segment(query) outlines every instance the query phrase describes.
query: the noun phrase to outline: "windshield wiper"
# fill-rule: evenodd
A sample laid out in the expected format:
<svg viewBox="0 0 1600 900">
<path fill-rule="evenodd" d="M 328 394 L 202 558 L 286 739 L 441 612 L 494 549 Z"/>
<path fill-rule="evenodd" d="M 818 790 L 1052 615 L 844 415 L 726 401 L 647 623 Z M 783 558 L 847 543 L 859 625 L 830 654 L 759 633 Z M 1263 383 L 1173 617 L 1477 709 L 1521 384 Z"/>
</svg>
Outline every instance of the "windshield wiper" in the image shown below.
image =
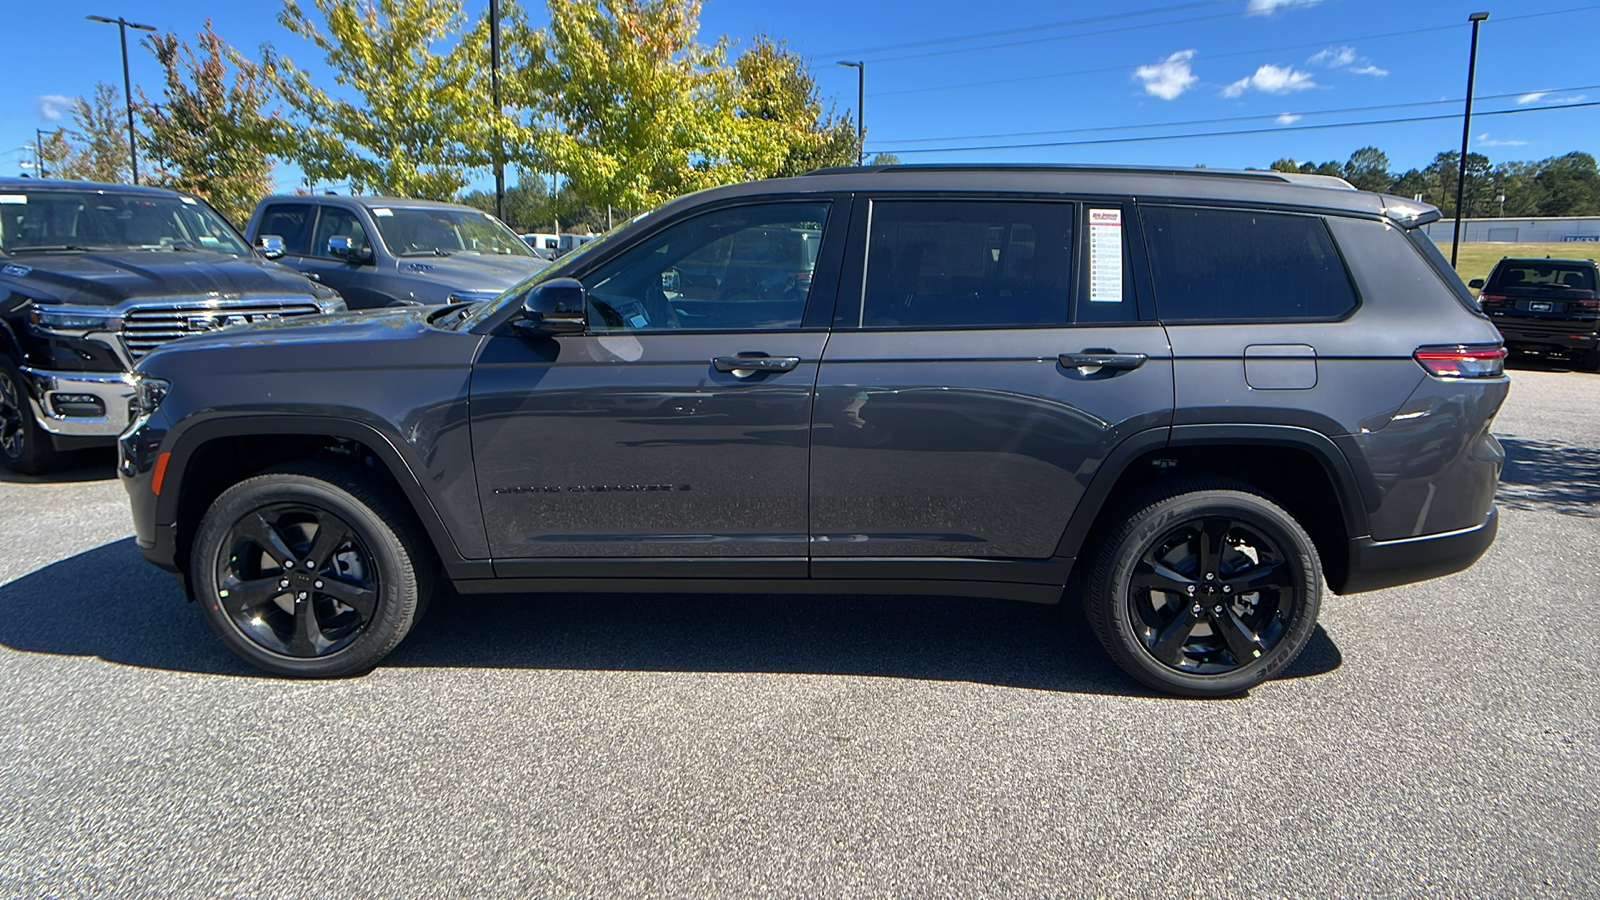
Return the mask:
<svg viewBox="0 0 1600 900">
<path fill-rule="evenodd" d="M 426 256 L 433 255 L 431 256 L 447 257 L 451 255 L 450 251 L 446 251 L 439 248 L 431 248 L 433 249 L 412 251 L 396 254 L 400 257 Z"/>
<path fill-rule="evenodd" d="M 87 246 L 72 244 L 60 244 L 56 245 L 34 245 L 12 248 L 11 253 L 34 252 L 75 251 L 89 251 L 94 248 Z"/>
</svg>

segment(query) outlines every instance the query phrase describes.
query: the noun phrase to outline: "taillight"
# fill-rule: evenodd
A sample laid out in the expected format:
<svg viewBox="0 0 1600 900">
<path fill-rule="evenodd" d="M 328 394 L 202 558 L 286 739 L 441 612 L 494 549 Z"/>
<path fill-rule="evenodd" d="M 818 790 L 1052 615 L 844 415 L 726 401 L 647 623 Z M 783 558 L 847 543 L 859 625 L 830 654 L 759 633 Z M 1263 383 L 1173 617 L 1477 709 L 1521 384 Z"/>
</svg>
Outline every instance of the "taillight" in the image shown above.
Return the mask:
<svg viewBox="0 0 1600 900">
<path fill-rule="evenodd" d="M 1495 306 L 1507 304 L 1510 299 L 1508 295 L 1502 295 L 1496 294 L 1484 293 L 1479 295 L 1479 301 L 1481 306 Z"/>
<path fill-rule="evenodd" d="M 1577 299 L 1568 301 L 1569 310 L 1573 309 L 1595 311 L 1600 311 L 1600 299 Z"/>
<path fill-rule="evenodd" d="M 1432 376 L 1444 378 L 1489 378 L 1502 376 L 1507 352 L 1502 346 L 1427 346 L 1418 348 L 1413 356 Z"/>
</svg>

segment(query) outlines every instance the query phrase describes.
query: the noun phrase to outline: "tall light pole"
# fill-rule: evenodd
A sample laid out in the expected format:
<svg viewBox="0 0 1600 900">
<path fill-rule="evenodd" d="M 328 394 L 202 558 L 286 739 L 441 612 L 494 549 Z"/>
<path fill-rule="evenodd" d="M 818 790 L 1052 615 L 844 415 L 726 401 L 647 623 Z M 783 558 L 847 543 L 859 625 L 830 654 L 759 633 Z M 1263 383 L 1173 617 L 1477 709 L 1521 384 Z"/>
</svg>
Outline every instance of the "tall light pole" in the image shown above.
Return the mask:
<svg viewBox="0 0 1600 900">
<path fill-rule="evenodd" d="M 132 181 L 133 185 L 139 185 L 139 180 L 133 108 L 131 102 L 131 87 L 126 38 L 126 31 L 129 27 L 154 33 L 157 29 L 153 26 L 130 22 L 121 17 L 114 19 L 91 15 L 85 18 L 97 22 L 118 25 L 121 39 L 122 64 L 124 77 L 126 110 Z"/>
<path fill-rule="evenodd" d="M 42 129 L 36 129 L 36 145 L 37 177 L 42 178 L 46 177 L 44 162 Z"/>
<path fill-rule="evenodd" d="M 499 75 L 500 61 L 500 20 L 498 0 L 489 0 L 491 69 L 491 82 L 495 117 L 493 121 L 494 141 L 494 167 L 496 190 L 496 217 L 504 222 L 503 202 L 505 189 L 503 140 L 501 129 L 502 106 Z"/>
<path fill-rule="evenodd" d="M 1468 15 L 1472 29 L 1463 130 L 1462 145 L 1459 163 L 1455 225 L 1452 244 L 1451 264 L 1453 268 L 1456 264 L 1464 214 L 1463 202 L 1468 150 L 1470 134 L 1470 123 L 1474 90 L 1475 66 L 1480 23 L 1490 17 L 1489 12 L 1479 12 Z"/>
<path fill-rule="evenodd" d="M 858 76 L 858 105 L 857 109 L 858 127 L 858 165 L 864 164 L 864 61 L 838 61 L 838 65 L 856 69 Z"/>
</svg>

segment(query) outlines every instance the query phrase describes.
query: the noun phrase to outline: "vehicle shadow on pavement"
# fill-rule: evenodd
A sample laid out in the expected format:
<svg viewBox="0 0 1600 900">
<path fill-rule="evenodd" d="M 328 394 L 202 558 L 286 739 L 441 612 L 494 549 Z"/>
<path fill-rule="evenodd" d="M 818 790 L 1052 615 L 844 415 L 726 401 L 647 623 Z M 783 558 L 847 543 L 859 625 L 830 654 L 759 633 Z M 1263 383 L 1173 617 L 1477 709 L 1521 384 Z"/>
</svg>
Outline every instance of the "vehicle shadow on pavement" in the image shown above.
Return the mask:
<svg viewBox="0 0 1600 900">
<path fill-rule="evenodd" d="M 110 480 L 117 477 L 115 448 L 96 448 L 76 451 L 68 458 L 62 468 L 39 475 L 23 475 L 0 468 L 0 482 L 21 483 L 78 483 Z"/>
<path fill-rule="evenodd" d="M 1600 448 L 1576 446 L 1545 440 L 1498 436 L 1506 457 L 1497 498 L 1499 503 L 1512 509 L 1553 511 L 1562 514 L 1590 518 L 1600 518 Z"/>
<path fill-rule="evenodd" d="M 740 595 L 582 595 L 460 596 L 446 588 L 436 597 L 426 618 L 380 666 L 695 672 L 757 672 L 855 675 L 972 682 L 1051 691 L 1154 696 L 1116 668 L 1094 638 L 1075 601 L 1055 606 L 945 597 Z M 256 676 L 260 673 L 234 658 L 208 630 L 196 609 L 184 601 L 174 579 L 143 561 L 130 537 L 55 563 L 0 586 L 0 644 L 21 652 L 93 657 L 129 666 L 224 675 Z M 1308 648 L 1281 678 L 1321 675 L 1341 665 L 1341 652 L 1319 625 Z"/>
</svg>

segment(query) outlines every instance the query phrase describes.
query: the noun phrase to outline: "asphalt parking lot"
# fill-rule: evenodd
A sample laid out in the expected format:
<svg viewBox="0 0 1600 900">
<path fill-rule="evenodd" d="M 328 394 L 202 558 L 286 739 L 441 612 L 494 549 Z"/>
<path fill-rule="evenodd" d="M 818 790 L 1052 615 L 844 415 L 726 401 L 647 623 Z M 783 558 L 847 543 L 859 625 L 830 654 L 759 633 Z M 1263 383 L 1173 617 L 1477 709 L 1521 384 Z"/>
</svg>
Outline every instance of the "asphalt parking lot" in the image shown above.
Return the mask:
<svg viewBox="0 0 1600 900">
<path fill-rule="evenodd" d="M 1325 601 L 1319 632 L 1288 676 L 1231 701 L 1186 701 L 1150 695 L 1113 668 L 1074 608 L 935 598 L 656 597 L 446 598 L 379 670 L 361 679 L 307 684 L 260 677 L 221 648 L 170 579 L 138 558 L 122 490 L 103 454 L 52 480 L 0 479 L 0 895 L 201 897 L 668 896 L 1600 896 L 1600 375 L 1520 368 L 1496 428 L 1508 450 L 1499 541 L 1473 570 L 1426 584 Z"/>
</svg>

